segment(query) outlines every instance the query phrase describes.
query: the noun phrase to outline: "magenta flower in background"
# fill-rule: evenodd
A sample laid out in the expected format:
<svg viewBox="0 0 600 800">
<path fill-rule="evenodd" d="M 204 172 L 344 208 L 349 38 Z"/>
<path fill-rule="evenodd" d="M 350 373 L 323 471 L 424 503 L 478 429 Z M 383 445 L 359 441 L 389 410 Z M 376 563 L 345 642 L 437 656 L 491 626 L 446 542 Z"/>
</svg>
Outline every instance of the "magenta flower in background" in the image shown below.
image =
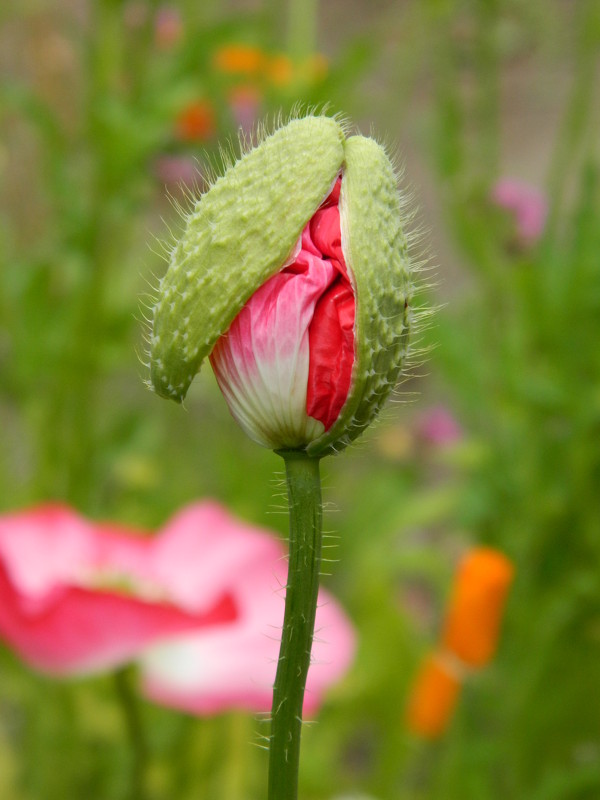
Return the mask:
<svg viewBox="0 0 600 800">
<path fill-rule="evenodd" d="M 28 663 L 36 669 L 56 675 L 102 671 L 131 660 L 140 650 L 161 637 L 232 621 L 238 613 L 228 581 L 212 582 L 194 603 L 182 603 L 176 593 L 177 580 L 169 571 L 163 555 L 173 548 L 173 534 L 152 538 L 136 535 L 116 525 L 92 524 L 64 506 L 44 506 L 37 509 L 0 517 L 0 636 Z"/>
<path fill-rule="evenodd" d="M 268 533 L 239 522 L 214 502 L 191 504 L 174 517 L 157 536 L 142 536 L 116 525 L 91 523 L 65 507 L 51 506 L 0 517 L 0 637 L 32 667 L 54 675 L 90 673 L 109 669 L 140 658 L 149 696 L 191 711 L 219 711 L 233 707 L 256 709 L 260 705 L 255 690 L 263 678 L 269 683 L 263 695 L 269 697 L 275 666 L 269 659 L 273 647 L 276 655 L 284 603 L 278 590 L 287 577 L 282 543 Z M 327 664 L 315 665 L 308 677 L 309 695 L 316 707 L 325 688 L 342 675 L 351 660 L 355 633 L 340 607 L 323 593 L 320 622 L 326 642 L 314 652 Z M 199 672 L 191 697 L 188 682 L 183 687 L 179 676 Z M 190 659 L 201 651 L 202 663 Z M 218 631 L 219 635 L 205 639 L 204 634 Z M 157 662 L 169 668 L 158 669 Z"/>
<path fill-rule="evenodd" d="M 155 702 L 199 714 L 210 714 L 234 707 L 266 712 L 270 709 L 283 620 L 287 563 L 284 546 L 266 534 L 242 527 L 222 510 L 213 506 L 210 510 L 213 526 L 225 552 L 229 553 L 248 543 L 248 536 L 256 540 L 256 558 L 236 572 L 235 597 L 240 612 L 231 624 L 171 638 L 147 650 L 140 659 L 145 694 Z M 352 661 L 355 643 L 354 632 L 342 609 L 328 593 L 320 590 L 315 637 L 303 710 L 310 714 L 319 706 L 326 688 L 343 676 Z M 189 568 L 191 554 L 182 547 L 177 557 L 180 562 L 177 571 L 186 575 L 187 590 L 192 597 L 204 581 L 203 571 Z M 178 524 L 188 524 L 192 530 L 205 512 L 198 506 L 193 506 L 178 517 Z M 257 545 L 269 544 L 269 553 L 261 553 Z"/>
<path fill-rule="evenodd" d="M 417 434 L 421 440 L 430 445 L 441 447 L 453 444 L 463 438 L 463 432 L 459 424 L 453 415 L 446 407 L 440 405 L 431 408 L 420 415 L 417 419 Z"/>
<path fill-rule="evenodd" d="M 158 8 L 155 15 L 154 24 L 155 42 L 160 49 L 168 50 L 176 46 L 183 37 L 184 29 L 180 11 L 176 6 L 166 5 Z"/>
<path fill-rule="evenodd" d="M 510 178 L 505 178 L 498 181 L 492 189 L 491 197 L 493 202 L 498 206 L 505 209 L 514 215 L 517 234 L 522 244 L 529 246 L 535 244 L 540 238 L 544 230 L 547 214 L 547 201 L 545 195 L 538 189 L 524 182 Z"/>
<path fill-rule="evenodd" d="M 154 163 L 154 173 L 160 182 L 167 185 L 182 184 L 186 186 L 192 186 L 200 180 L 200 175 L 197 163 L 195 159 L 189 156 L 183 155 L 173 155 L 165 154 L 158 157 Z"/>
<path fill-rule="evenodd" d="M 240 85 L 232 88 L 228 94 L 228 103 L 232 116 L 237 128 L 240 128 L 245 134 L 251 133 L 255 126 L 262 104 L 262 95 L 259 89 L 252 85 Z"/>
</svg>

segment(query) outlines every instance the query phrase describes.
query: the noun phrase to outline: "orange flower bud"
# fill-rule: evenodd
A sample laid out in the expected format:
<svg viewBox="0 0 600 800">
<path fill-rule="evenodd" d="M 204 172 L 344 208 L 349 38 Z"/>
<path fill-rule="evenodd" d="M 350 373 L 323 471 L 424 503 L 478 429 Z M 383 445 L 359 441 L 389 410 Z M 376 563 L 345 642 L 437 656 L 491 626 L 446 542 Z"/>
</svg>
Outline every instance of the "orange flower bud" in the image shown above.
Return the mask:
<svg viewBox="0 0 600 800">
<path fill-rule="evenodd" d="M 424 738 L 433 739 L 438 737 L 444 732 L 455 709 L 461 684 L 460 677 L 453 664 L 438 653 L 429 655 L 423 662 L 415 680 L 409 700 L 406 715 L 407 724 L 410 731 Z"/>
<path fill-rule="evenodd" d="M 482 667 L 490 661 L 497 647 L 500 625 L 508 590 L 514 574 L 513 565 L 505 555 L 493 548 L 473 548 L 465 557 L 459 567 L 452 593 L 442 635 L 442 646 L 464 663 L 472 667 Z"/>
</svg>

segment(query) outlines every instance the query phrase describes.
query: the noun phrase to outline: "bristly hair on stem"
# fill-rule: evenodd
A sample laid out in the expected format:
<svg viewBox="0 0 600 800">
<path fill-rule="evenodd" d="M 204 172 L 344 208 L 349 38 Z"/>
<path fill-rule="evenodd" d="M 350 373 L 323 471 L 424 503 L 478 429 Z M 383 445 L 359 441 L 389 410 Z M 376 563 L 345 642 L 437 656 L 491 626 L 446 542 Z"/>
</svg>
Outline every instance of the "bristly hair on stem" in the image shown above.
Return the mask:
<svg viewBox="0 0 600 800">
<path fill-rule="evenodd" d="M 269 777 L 268 800 L 296 800 L 297 796 L 303 701 L 313 642 L 321 560 L 322 520 L 321 487 L 318 458 L 310 457 L 305 451 L 277 451 L 285 460 L 289 507 L 289 565 L 282 636 L 273 695 L 269 757 Z"/>
</svg>

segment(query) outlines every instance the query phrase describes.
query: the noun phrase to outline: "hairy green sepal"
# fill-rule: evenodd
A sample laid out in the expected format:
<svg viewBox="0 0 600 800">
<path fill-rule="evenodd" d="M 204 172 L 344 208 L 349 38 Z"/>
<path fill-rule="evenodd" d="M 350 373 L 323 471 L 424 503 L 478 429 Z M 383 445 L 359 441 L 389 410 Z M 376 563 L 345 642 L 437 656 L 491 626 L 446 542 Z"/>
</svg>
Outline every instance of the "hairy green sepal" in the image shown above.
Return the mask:
<svg viewBox="0 0 600 800">
<path fill-rule="evenodd" d="M 288 123 L 242 157 L 197 202 L 187 221 L 183 236 L 174 249 L 166 275 L 161 282 L 159 297 L 155 307 L 150 352 L 152 386 L 159 395 L 181 402 L 201 364 L 252 294 L 286 262 L 308 220 L 328 193 L 344 159 L 344 136 L 340 125 L 333 119 L 321 116 L 311 116 Z"/>
<path fill-rule="evenodd" d="M 398 191 L 395 171 L 383 148 L 372 139 L 353 135 L 345 141 L 344 168 L 340 201 L 342 248 L 355 292 L 356 307 L 355 360 L 351 389 L 339 417 L 328 431 L 305 448 L 309 454 L 320 456 L 343 449 L 373 421 L 399 379 L 408 346 L 411 290 L 407 239 L 403 227 L 402 200 Z"/>
</svg>

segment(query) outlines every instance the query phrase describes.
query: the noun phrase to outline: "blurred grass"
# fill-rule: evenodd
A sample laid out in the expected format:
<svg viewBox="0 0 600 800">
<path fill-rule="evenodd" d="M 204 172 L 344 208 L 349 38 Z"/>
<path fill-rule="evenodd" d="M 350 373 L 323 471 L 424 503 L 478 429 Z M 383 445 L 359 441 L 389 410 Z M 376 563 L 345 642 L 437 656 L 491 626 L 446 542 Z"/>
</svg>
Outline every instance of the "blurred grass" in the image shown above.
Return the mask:
<svg viewBox="0 0 600 800">
<path fill-rule="evenodd" d="M 183 33 L 168 46 L 158 45 L 156 4 L 148 2 L 29 2 L 0 8 L 2 84 L 0 88 L 0 357 L 0 507 L 4 510 L 61 498 L 89 515 L 156 529 L 181 505 L 201 496 L 216 497 L 245 519 L 286 534 L 277 459 L 245 439 L 232 420 L 208 370 L 197 378 L 184 410 L 144 392 L 138 297 L 163 266 L 146 242 L 178 224 L 156 169 L 161 156 L 218 160 L 217 141 L 235 133 L 231 89 L 252 86 L 260 114 L 326 102 L 401 144 L 423 225 L 430 230 L 438 283 L 421 302 L 446 303 L 423 340 L 433 348 L 422 377 L 412 377 L 402 390 L 423 395 L 417 402 L 389 408 L 382 422 L 345 456 L 325 463 L 326 526 L 339 537 L 326 584 L 343 600 L 360 633 L 359 657 L 348 679 L 333 690 L 316 726 L 307 726 L 303 741 L 302 798 L 319 800 L 359 789 L 380 800 L 493 799 L 594 800 L 600 794 L 600 526 L 598 508 L 600 477 L 600 197 L 598 144 L 600 11 L 598 3 L 451 0 L 393 3 L 321 3 L 302 37 L 294 20 L 303 4 L 178 4 Z M 112 685 L 107 677 L 62 684 L 31 674 L 5 649 L 0 660 L 0 796 L 9 800 L 50 800 L 67 797 L 126 798 L 131 757 Z M 435 641 L 453 568 L 460 553 L 473 542 L 491 543 L 513 558 L 517 571 L 498 660 L 466 685 L 457 716 L 444 739 L 431 745 L 411 739 L 402 724 L 406 696 L 420 656 Z M 153 760 L 148 780 L 150 798 L 264 797 L 265 753 L 249 745 L 265 728 L 241 714 L 197 721 L 144 703 L 142 710 Z M 495 181 L 510 169 L 546 190 L 550 208 L 543 239 L 527 248 L 515 241 L 514 221 L 489 201 Z M 442 403 L 450 407 L 465 431 L 462 440 L 444 448 L 424 444 L 417 434 L 421 409 Z M 233 75 L 216 71 L 213 58 L 220 47 L 240 43 L 259 48 L 276 73 Z M 177 114 L 196 101 L 210 104 L 215 130 L 184 142 L 176 134 Z M 304 70 L 314 46 L 323 50 L 320 71 Z"/>
</svg>

